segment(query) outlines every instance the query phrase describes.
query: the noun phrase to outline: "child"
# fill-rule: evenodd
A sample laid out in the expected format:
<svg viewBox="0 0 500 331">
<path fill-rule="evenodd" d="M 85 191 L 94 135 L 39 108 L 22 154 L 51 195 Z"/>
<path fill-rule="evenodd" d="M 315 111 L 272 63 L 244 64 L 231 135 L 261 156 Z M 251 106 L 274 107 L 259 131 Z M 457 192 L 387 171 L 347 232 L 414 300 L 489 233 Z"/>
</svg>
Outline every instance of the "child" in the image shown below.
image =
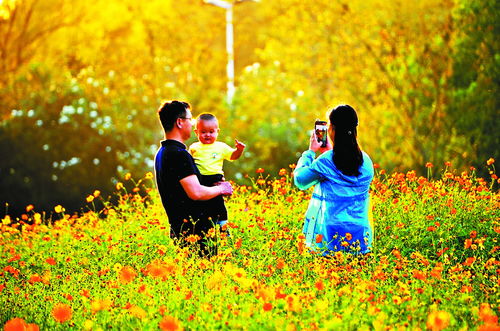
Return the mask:
<svg viewBox="0 0 500 331">
<path fill-rule="evenodd" d="M 218 120 L 215 116 L 209 113 L 203 113 L 197 117 L 197 121 L 195 133 L 199 141 L 194 143 L 189 147 L 189 151 L 193 157 L 202 177 L 200 181 L 202 185 L 209 186 L 213 186 L 214 184 L 223 180 L 223 164 L 224 160 L 232 161 L 238 159 L 242 154 L 246 145 L 235 139 L 235 149 L 222 142 L 217 141 L 219 130 Z M 221 195 L 207 202 L 207 208 L 211 208 L 209 212 L 213 215 L 218 215 L 218 219 L 214 220 L 222 228 L 227 222 L 228 217 L 227 212 L 222 195 Z"/>
</svg>

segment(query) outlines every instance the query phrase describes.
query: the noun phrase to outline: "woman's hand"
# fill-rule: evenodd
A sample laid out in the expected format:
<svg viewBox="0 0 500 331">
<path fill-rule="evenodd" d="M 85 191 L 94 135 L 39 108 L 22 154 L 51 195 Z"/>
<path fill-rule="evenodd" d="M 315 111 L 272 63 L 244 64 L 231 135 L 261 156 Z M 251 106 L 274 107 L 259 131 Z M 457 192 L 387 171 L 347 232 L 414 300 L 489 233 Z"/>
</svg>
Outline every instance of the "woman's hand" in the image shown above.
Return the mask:
<svg viewBox="0 0 500 331">
<path fill-rule="evenodd" d="M 321 142 L 318 142 L 317 137 L 315 131 L 313 131 L 311 136 L 310 141 L 309 149 L 315 152 L 315 153 L 319 151 L 321 153 L 332 149 L 333 148 L 331 144 L 330 139 L 327 139 L 327 143 L 325 147 L 321 147 Z"/>
</svg>

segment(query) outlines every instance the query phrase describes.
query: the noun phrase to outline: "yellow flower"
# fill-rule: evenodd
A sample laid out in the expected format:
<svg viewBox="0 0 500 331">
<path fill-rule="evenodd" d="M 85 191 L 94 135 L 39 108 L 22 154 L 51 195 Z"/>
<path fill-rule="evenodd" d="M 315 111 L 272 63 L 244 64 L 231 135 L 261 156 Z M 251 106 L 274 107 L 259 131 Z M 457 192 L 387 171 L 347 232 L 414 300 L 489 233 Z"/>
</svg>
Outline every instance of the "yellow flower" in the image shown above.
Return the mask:
<svg viewBox="0 0 500 331">
<path fill-rule="evenodd" d="M 96 199 L 100 194 L 101 192 L 99 190 L 95 190 L 93 194 L 93 195 Z"/>
<path fill-rule="evenodd" d="M 433 331 L 439 331 L 444 329 L 448 327 L 450 320 L 450 315 L 448 312 L 444 311 L 434 311 L 429 314 L 427 322 L 427 328 Z"/>
<path fill-rule="evenodd" d="M 113 304 L 113 303 L 110 299 L 106 299 L 100 300 L 101 299 L 97 299 L 93 301 L 92 300 L 91 307 L 92 313 L 94 313 L 94 314 L 99 311 L 108 310 L 110 309 Z"/>
<path fill-rule="evenodd" d="M 123 189 L 124 186 L 123 185 L 121 182 L 118 182 L 116 185 L 116 190 L 120 190 Z"/>
<path fill-rule="evenodd" d="M 125 173 L 124 180 L 127 181 L 131 179 L 131 173 L 127 173 L 126 175 Z"/>
<path fill-rule="evenodd" d="M 60 205 L 58 205 L 54 207 L 55 212 L 58 213 L 62 213 L 66 210 Z"/>
<path fill-rule="evenodd" d="M 92 330 L 94 322 L 91 320 L 86 320 L 84 323 L 84 330 Z"/>
<path fill-rule="evenodd" d="M 494 158 L 489 158 L 486 163 L 487 163 L 488 166 L 492 165 L 495 161 Z"/>
<path fill-rule="evenodd" d="M 94 196 L 92 195 L 88 195 L 86 199 L 87 203 L 91 203 L 94 199 Z"/>
<path fill-rule="evenodd" d="M 7 215 L 3 218 L 2 223 L 5 225 L 9 225 L 11 223 L 11 219 L 9 215 Z"/>
<path fill-rule="evenodd" d="M 37 225 L 41 224 L 42 220 L 41 218 L 41 214 L 39 213 L 35 213 L 34 216 L 34 223 Z"/>
<path fill-rule="evenodd" d="M 146 172 L 145 178 L 148 179 L 152 179 L 153 177 L 153 176 L 152 172 L 148 172 L 147 174 Z"/>
<path fill-rule="evenodd" d="M 134 305 L 132 305 L 129 309 L 130 314 L 135 317 L 141 319 L 143 319 L 147 317 L 147 312 L 142 308 L 138 306 Z"/>
</svg>

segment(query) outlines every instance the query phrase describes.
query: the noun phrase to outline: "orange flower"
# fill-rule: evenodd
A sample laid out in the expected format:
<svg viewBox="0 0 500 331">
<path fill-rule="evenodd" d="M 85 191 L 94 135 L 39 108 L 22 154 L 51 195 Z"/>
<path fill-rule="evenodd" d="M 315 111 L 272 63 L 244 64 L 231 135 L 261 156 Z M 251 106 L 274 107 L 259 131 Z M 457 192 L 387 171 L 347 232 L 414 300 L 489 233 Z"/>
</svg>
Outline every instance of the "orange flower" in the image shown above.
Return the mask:
<svg viewBox="0 0 500 331">
<path fill-rule="evenodd" d="M 463 265 L 468 266 L 472 265 L 476 258 L 474 257 L 468 257 L 464 263 L 463 264 Z"/>
<path fill-rule="evenodd" d="M 91 297 L 90 296 L 90 291 L 87 289 L 82 289 L 80 292 L 81 295 L 86 297 L 87 298 Z"/>
<path fill-rule="evenodd" d="M 498 322 L 498 318 L 495 313 L 491 308 L 489 304 L 487 303 L 483 303 L 480 305 L 479 318 L 479 319 L 489 326 L 491 325 L 496 326 Z"/>
<path fill-rule="evenodd" d="M 426 279 L 426 275 L 425 272 L 418 270 L 414 270 L 413 273 L 413 277 L 420 280 L 424 280 Z"/>
<path fill-rule="evenodd" d="M 93 195 L 96 199 L 100 194 L 101 192 L 99 190 L 95 190 L 93 193 Z"/>
<path fill-rule="evenodd" d="M 56 265 L 57 263 L 55 259 L 51 257 L 46 259 L 46 263 L 47 263 L 51 265 Z"/>
<path fill-rule="evenodd" d="M 315 285 L 315 286 L 318 291 L 321 291 L 325 289 L 325 287 L 324 283 L 320 280 L 316 282 Z"/>
<path fill-rule="evenodd" d="M 14 318 L 10 320 L 4 325 L 4 330 L 7 331 L 15 331 L 26 330 L 27 323 L 22 319 L 20 318 Z"/>
<path fill-rule="evenodd" d="M 256 173 L 263 173 L 264 171 L 264 169 L 262 168 L 258 168 L 256 171 Z"/>
<path fill-rule="evenodd" d="M 285 176 L 287 174 L 287 170 L 283 168 L 281 168 L 279 172 L 279 176 Z"/>
<path fill-rule="evenodd" d="M 72 308 L 68 304 L 58 303 L 54 306 L 54 307 L 52 311 L 52 315 L 55 320 L 60 323 L 64 323 L 72 318 Z"/>
<path fill-rule="evenodd" d="M 119 276 L 121 284 L 127 284 L 133 281 L 136 276 L 137 276 L 137 273 L 132 267 L 126 266 L 122 268 L 121 268 Z"/>
<path fill-rule="evenodd" d="M 345 235 L 345 239 L 349 241 L 352 240 L 352 234 L 350 233 L 346 233 Z"/>
<path fill-rule="evenodd" d="M 439 331 L 444 329 L 448 327 L 450 319 L 450 315 L 448 312 L 444 311 L 434 311 L 429 314 L 427 322 L 427 328 L 433 331 Z"/>
<path fill-rule="evenodd" d="M 272 303 L 264 303 L 263 308 L 264 311 L 268 311 L 272 310 L 273 306 L 272 307 Z"/>
<path fill-rule="evenodd" d="M 201 239 L 201 237 L 197 235 L 189 235 L 185 240 L 190 243 L 195 243 Z"/>
<path fill-rule="evenodd" d="M 433 166 L 434 165 L 430 162 L 427 162 L 425 166 L 427 168 L 432 168 Z"/>
<path fill-rule="evenodd" d="M 29 212 L 34 209 L 34 206 L 31 204 L 26 207 L 26 212 Z"/>
<path fill-rule="evenodd" d="M 182 326 L 180 324 L 179 320 L 175 317 L 169 316 L 165 316 L 159 323 L 159 328 L 164 331 L 175 331 L 179 330 L 179 331 L 183 330 Z"/>
<path fill-rule="evenodd" d="M 39 329 L 38 325 L 31 323 L 29 324 L 25 322 L 22 318 L 14 318 L 10 320 L 5 323 L 4 327 L 4 331 L 39 331 Z"/>
<path fill-rule="evenodd" d="M 318 234 L 316 237 L 316 243 L 321 243 L 323 240 L 323 236 L 322 234 Z"/>
<path fill-rule="evenodd" d="M 488 166 L 492 165 L 495 161 L 493 158 L 489 158 L 486 163 L 487 163 Z"/>
<path fill-rule="evenodd" d="M 125 173 L 124 180 L 127 181 L 131 179 L 131 173 L 127 173 L 126 175 Z"/>
</svg>

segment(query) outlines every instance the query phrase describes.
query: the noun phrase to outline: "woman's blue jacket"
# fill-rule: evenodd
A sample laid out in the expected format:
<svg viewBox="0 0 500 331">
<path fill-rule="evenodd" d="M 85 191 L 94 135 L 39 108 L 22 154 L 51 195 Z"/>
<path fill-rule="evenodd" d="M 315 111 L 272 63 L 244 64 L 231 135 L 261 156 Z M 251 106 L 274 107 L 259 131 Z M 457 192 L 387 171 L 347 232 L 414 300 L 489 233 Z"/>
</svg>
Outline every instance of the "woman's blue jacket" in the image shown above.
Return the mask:
<svg viewBox="0 0 500 331">
<path fill-rule="evenodd" d="M 305 217 L 305 221 L 303 229 L 307 246 L 312 250 L 327 255 L 334 251 L 347 251 L 355 253 L 366 253 L 370 251 L 373 239 L 373 230 L 371 219 L 369 188 L 374 175 L 373 163 L 367 154 L 363 152 L 363 163 L 359 170 L 361 175 L 355 176 L 347 176 L 337 169 L 333 161 L 333 150 L 327 151 L 315 159 L 315 151 L 308 150 L 302 154 L 294 171 L 294 183 L 299 189 L 304 190 L 314 185 L 314 190 Z"/>
</svg>

